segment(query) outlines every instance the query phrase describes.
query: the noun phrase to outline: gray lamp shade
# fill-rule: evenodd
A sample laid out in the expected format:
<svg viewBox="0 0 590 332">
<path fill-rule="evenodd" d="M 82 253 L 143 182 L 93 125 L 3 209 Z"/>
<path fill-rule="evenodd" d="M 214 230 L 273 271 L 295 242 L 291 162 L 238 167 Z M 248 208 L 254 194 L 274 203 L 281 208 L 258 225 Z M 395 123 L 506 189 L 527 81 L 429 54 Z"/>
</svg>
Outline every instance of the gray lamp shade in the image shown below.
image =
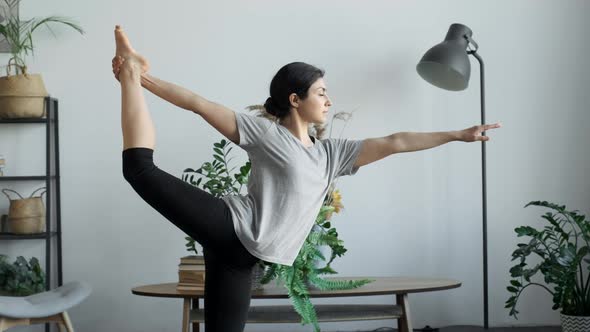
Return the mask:
<svg viewBox="0 0 590 332">
<path fill-rule="evenodd" d="M 467 52 L 468 41 L 465 36 L 472 37 L 472 32 L 467 26 L 455 23 L 451 25 L 446 36 L 444 41 L 428 50 L 424 55 L 416 67 L 417 71 L 422 78 L 433 85 L 446 90 L 457 91 L 463 90 L 467 88 L 470 76 L 471 68 Z"/>
</svg>

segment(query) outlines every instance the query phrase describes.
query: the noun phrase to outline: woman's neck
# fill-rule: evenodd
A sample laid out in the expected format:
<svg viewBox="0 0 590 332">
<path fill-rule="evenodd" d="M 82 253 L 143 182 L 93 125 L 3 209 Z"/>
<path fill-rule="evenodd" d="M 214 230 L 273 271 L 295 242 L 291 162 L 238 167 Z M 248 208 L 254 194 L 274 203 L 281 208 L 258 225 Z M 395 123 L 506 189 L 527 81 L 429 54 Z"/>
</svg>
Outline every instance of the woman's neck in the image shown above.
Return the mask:
<svg viewBox="0 0 590 332">
<path fill-rule="evenodd" d="M 313 141 L 310 139 L 308 129 L 309 123 L 305 121 L 298 116 L 296 112 L 293 112 L 288 116 L 279 120 L 279 124 L 283 126 L 289 130 L 293 135 L 305 144 L 313 144 Z M 297 116 L 293 116 L 294 113 Z"/>
</svg>

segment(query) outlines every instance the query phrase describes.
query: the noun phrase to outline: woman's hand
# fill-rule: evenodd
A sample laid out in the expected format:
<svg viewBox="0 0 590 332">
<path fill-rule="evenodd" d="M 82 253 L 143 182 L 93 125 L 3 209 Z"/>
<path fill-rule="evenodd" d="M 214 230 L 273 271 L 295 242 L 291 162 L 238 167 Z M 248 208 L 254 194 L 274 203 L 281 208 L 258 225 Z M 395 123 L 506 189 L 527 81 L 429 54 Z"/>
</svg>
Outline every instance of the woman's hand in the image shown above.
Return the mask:
<svg viewBox="0 0 590 332">
<path fill-rule="evenodd" d="M 464 142 L 485 141 L 491 140 L 488 136 L 483 136 L 481 133 L 490 129 L 493 129 L 501 127 L 501 123 L 494 124 L 478 125 L 459 131 L 459 140 Z"/>
<path fill-rule="evenodd" d="M 123 62 L 124 61 L 122 57 L 118 56 L 114 56 L 112 60 L 112 70 L 115 77 L 119 82 L 119 76 L 120 68 Z"/>
<path fill-rule="evenodd" d="M 123 57 L 115 55 L 112 60 L 112 70 L 115 77 L 119 82 L 119 77 L 120 69 L 122 65 L 125 60 Z M 148 71 L 144 70 L 143 69 L 141 74 L 144 74 Z"/>
</svg>

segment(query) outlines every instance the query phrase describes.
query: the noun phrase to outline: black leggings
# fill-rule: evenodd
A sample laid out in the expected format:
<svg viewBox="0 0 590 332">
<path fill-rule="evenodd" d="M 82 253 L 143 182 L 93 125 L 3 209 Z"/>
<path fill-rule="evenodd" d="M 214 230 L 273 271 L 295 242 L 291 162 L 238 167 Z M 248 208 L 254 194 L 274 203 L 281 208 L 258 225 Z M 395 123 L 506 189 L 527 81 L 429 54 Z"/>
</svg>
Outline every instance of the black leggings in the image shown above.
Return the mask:
<svg viewBox="0 0 590 332">
<path fill-rule="evenodd" d="M 235 233 L 230 210 L 224 201 L 161 170 L 153 162 L 153 150 L 148 148 L 127 148 L 122 153 L 124 178 L 128 181 L 136 192 L 150 205 L 171 222 L 202 245 L 206 268 L 204 307 L 206 332 L 234 332 L 243 331 L 250 303 L 251 291 L 251 273 L 254 265 L 259 259 L 248 252 L 244 247 Z"/>
</svg>

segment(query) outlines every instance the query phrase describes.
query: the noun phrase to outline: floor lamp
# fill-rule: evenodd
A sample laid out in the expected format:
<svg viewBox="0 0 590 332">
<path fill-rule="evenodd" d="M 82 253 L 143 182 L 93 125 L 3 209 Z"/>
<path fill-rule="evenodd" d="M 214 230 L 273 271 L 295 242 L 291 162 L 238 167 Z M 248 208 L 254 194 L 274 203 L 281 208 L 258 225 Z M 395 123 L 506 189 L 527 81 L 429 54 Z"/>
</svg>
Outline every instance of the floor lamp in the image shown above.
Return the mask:
<svg viewBox="0 0 590 332">
<path fill-rule="evenodd" d="M 426 52 L 416 67 L 418 73 L 426 81 L 440 88 L 453 91 L 459 91 L 467 88 L 471 69 L 468 55 L 473 55 L 478 61 L 480 65 L 481 115 L 481 124 L 485 125 L 484 64 L 482 59 L 477 53 L 478 45 L 471 37 L 473 32 L 465 25 L 455 23 L 450 26 L 444 41 L 434 46 Z M 488 330 L 488 306 L 487 233 L 486 171 L 486 149 L 485 141 L 482 141 L 482 191 L 483 213 L 482 221 L 483 235 L 483 248 L 484 310 L 484 329 Z M 471 44 L 475 49 L 467 49 Z"/>
</svg>

